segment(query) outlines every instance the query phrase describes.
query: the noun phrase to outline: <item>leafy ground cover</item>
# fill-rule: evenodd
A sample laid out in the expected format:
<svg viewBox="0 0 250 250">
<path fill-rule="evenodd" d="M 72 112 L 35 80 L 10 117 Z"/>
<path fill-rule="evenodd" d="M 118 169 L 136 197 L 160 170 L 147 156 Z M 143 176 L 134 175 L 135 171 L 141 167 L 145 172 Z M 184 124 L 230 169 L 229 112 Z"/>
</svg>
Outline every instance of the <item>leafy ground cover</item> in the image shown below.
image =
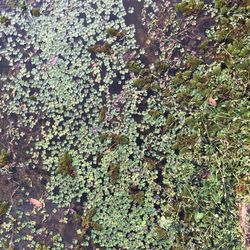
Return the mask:
<svg viewBox="0 0 250 250">
<path fill-rule="evenodd" d="M 24 1 L 16 3 L 7 1 L 0 18 L 1 50 L 1 99 L 0 208 L 0 248 L 5 249 L 173 249 L 246 249 L 249 245 L 248 199 L 250 182 L 249 171 L 249 54 L 249 4 L 245 1 L 227 1 L 215 0 L 211 2 L 195 1 L 125 1 L 79 0 L 65 1 L 56 0 L 47 2 Z"/>
</svg>

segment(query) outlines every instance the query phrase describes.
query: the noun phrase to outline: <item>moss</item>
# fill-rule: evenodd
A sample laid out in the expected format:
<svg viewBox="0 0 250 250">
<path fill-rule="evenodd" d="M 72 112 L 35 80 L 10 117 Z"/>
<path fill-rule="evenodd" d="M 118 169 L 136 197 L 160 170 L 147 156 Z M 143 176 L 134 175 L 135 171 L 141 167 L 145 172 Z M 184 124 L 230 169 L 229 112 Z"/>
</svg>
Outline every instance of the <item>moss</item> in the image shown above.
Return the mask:
<svg viewBox="0 0 250 250">
<path fill-rule="evenodd" d="M 168 115 L 165 127 L 164 128 L 164 132 L 165 132 L 172 128 L 175 122 L 175 116 L 171 114 L 169 115 Z"/>
<path fill-rule="evenodd" d="M 0 16 L 0 24 L 7 26 L 10 24 L 10 19 L 4 16 Z"/>
<path fill-rule="evenodd" d="M 36 101 L 37 99 L 38 98 L 34 95 L 32 95 L 27 98 L 32 101 Z"/>
<path fill-rule="evenodd" d="M 0 202 L 0 217 L 4 216 L 7 212 L 9 207 L 9 204 L 6 202 Z"/>
<path fill-rule="evenodd" d="M 107 29 L 107 34 L 112 37 L 117 37 L 118 39 L 122 39 L 125 35 L 125 33 L 121 31 L 119 31 L 114 28 L 111 28 Z"/>
<path fill-rule="evenodd" d="M 202 9 L 204 5 L 204 2 L 202 1 L 197 1 L 193 0 L 185 1 L 185 0 L 175 5 L 175 8 L 177 12 L 181 12 L 184 16 L 193 15 L 198 15 Z"/>
<path fill-rule="evenodd" d="M 128 144 L 129 140 L 125 135 L 118 135 L 114 134 L 113 133 L 112 138 L 115 143 L 125 145 L 123 144 Z"/>
<path fill-rule="evenodd" d="M 103 228 L 98 222 L 94 221 L 93 220 L 94 215 L 96 214 L 97 210 L 96 208 L 91 208 L 86 211 L 86 215 L 81 218 L 82 220 L 83 234 L 84 234 L 88 231 L 86 230 L 92 229 L 97 231 L 101 231 Z"/>
<path fill-rule="evenodd" d="M 229 32 L 227 29 L 220 29 L 222 30 L 217 30 L 216 33 L 216 38 L 218 42 L 222 42 L 226 39 Z"/>
<path fill-rule="evenodd" d="M 157 72 L 161 74 L 164 74 L 169 68 L 169 64 L 165 62 L 159 61 L 157 61 L 154 66 L 155 66 L 156 73 Z"/>
<path fill-rule="evenodd" d="M 150 158 L 149 158 L 145 156 L 144 159 L 145 160 L 147 164 L 147 168 L 151 171 L 155 169 L 156 165 L 155 161 Z"/>
<path fill-rule="evenodd" d="M 93 230 L 100 231 L 104 230 L 103 229 L 102 225 L 101 225 L 97 222 L 91 222 L 91 226 Z"/>
<path fill-rule="evenodd" d="M 103 122 L 105 120 L 106 114 L 108 110 L 107 111 L 107 107 L 104 107 L 100 110 L 99 117 L 100 122 Z"/>
<path fill-rule="evenodd" d="M 197 67 L 203 63 L 203 60 L 198 58 L 194 56 L 189 56 L 187 60 L 187 63 L 188 67 L 192 69 L 193 70 L 197 68 Z"/>
<path fill-rule="evenodd" d="M 162 115 L 162 111 L 154 109 L 152 109 L 148 111 L 149 115 L 153 117 L 153 118 L 157 118 Z"/>
<path fill-rule="evenodd" d="M 167 231 L 159 226 L 157 226 L 156 229 L 157 236 L 158 240 L 162 240 L 167 239 L 168 235 Z"/>
<path fill-rule="evenodd" d="M 32 16 L 36 17 L 40 16 L 40 9 L 38 8 L 35 8 L 31 9 L 31 12 Z"/>
<path fill-rule="evenodd" d="M 204 51 L 207 49 L 208 49 L 209 45 L 209 41 L 207 40 L 206 40 L 202 42 L 198 47 L 199 50 Z"/>
<path fill-rule="evenodd" d="M 75 174 L 75 169 L 72 165 L 72 159 L 71 155 L 67 152 L 63 154 L 59 159 L 58 168 L 58 172 L 62 174 L 67 175 L 74 176 Z"/>
<path fill-rule="evenodd" d="M 118 164 L 113 164 L 109 167 L 108 171 L 108 175 L 110 179 L 111 184 L 114 185 L 117 181 L 119 177 L 120 167 Z"/>
<path fill-rule="evenodd" d="M 139 63 L 136 61 L 132 61 L 127 64 L 129 71 L 129 72 L 133 72 L 133 73 L 137 74 L 141 71 L 141 67 Z"/>
<path fill-rule="evenodd" d="M 145 195 L 143 191 L 140 191 L 133 194 L 130 194 L 130 196 L 134 203 L 138 204 L 142 204 L 144 200 L 144 197 Z"/>
<path fill-rule="evenodd" d="M 4 167 L 9 161 L 10 159 L 11 154 L 7 151 L 6 150 L 2 150 L 0 154 L 0 168 Z"/>
<path fill-rule="evenodd" d="M 110 52 L 110 47 L 109 43 L 106 42 L 102 44 L 97 44 L 88 48 L 88 51 L 96 54 L 99 53 L 103 53 L 109 55 L 111 51 Z"/>
</svg>

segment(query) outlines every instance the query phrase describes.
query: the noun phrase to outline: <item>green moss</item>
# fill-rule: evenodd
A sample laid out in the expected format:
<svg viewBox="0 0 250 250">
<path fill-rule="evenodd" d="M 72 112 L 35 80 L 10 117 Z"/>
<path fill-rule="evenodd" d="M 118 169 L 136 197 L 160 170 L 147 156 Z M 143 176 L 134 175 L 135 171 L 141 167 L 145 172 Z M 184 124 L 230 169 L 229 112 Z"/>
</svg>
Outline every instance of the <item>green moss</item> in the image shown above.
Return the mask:
<svg viewBox="0 0 250 250">
<path fill-rule="evenodd" d="M 154 109 L 152 109 L 148 111 L 149 115 L 153 117 L 153 118 L 157 118 L 162 115 L 162 111 Z"/>
<path fill-rule="evenodd" d="M 9 159 L 10 161 L 10 156 L 11 156 L 9 152 L 5 150 L 2 150 L 0 153 L 0 168 L 4 167 L 7 163 L 8 165 Z"/>
<path fill-rule="evenodd" d="M 203 63 L 203 60 L 194 56 L 189 56 L 187 60 L 187 63 L 188 67 L 192 69 L 193 70 L 197 68 L 197 67 Z"/>
<path fill-rule="evenodd" d="M 144 161 L 145 160 L 147 164 L 147 168 L 151 171 L 155 169 L 156 165 L 156 162 L 150 158 L 146 157 L 144 157 Z"/>
<path fill-rule="evenodd" d="M 199 50 L 204 51 L 207 49 L 208 49 L 209 45 L 209 41 L 207 40 L 204 41 L 198 46 Z"/>
<path fill-rule="evenodd" d="M 156 229 L 157 236 L 158 240 L 162 240 L 167 239 L 168 235 L 167 231 L 159 226 L 157 226 Z"/>
<path fill-rule="evenodd" d="M 119 135 L 113 134 L 112 137 L 113 141 L 118 144 L 123 144 L 121 145 L 127 144 L 129 143 L 129 139 L 124 135 Z"/>
<path fill-rule="evenodd" d="M 103 228 L 98 222 L 94 221 L 93 222 L 93 218 L 96 214 L 97 210 L 96 208 L 91 208 L 86 211 L 86 215 L 82 217 L 82 224 L 83 230 L 83 234 L 84 236 L 87 231 L 87 230 L 92 229 L 98 231 L 104 230 L 103 229 Z"/>
<path fill-rule="evenodd" d="M 57 171 L 58 169 L 58 172 L 65 175 L 69 175 L 74 176 L 75 172 L 75 168 L 72 165 L 72 159 L 71 155 L 67 152 L 65 153 L 61 156 L 60 156 L 58 164 L 59 165 Z"/>
<path fill-rule="evenodd" d="M 7 212 L 9 207 L 9 204 L 6 202 L 0 202 L 0 217 L 4 216 Z"/>
<path fill-rule="evenodd" d="M 100 110 L 99 117 L 100 122 L 103 122 L 105 120 L 106 114 L 108 110 L 107 111 L 107 107 L 104 107 Z"/>
<path fill-rule="evenodd" d="M 175 5 L 175 7 L 176 11 L 181 12 L 184 16 L 193 15 L 195 14 L 198 15 L 202 9 L 204 5 L 204 2 L 202 1 L 197 1 L 193 0 L 185 1 L 185 0 Z"/>
<path fill-rule="evenodd" d="M 96 54 L 99 53 L 103 53 L 109 55 L 111 51 L 110 52 L 110 47 L 109 43 L 106 42 L 102 44 L 97 44 L 88 48 L 88 51 Z"/>
<path fill-rule="evenodd" d="M 141 71 L 141 67 L 139 63 L 136 61 L 132 61 L 127 64 L 129 71 L 134 73 L 137 74 Z"/>
<path fill-rule="evenodd" d="M 120 170 L 120 166 L 117 164 L 111 164 L 111 165 L 108 170 L 108 175 L 110 179 L 110 182 L 113 186 L 116 183 L 119 177 Z"/>
<path fill-rule="evenodd" d="M 36 17 L 40 16 L 40 9 L 38 8 L 32 8 L 31 11 L 32 16 Z"/>
<path fill-rule="evenodd" d="M 0 24 L 7 26 L 10 24 L 10 19 L 5 16 L 0 16 Z"/>
<path fill-rule="evenodd" d="M 125 35 L 125 33 L 121 31 L 119 31 L 114 28 L 111 28 L 107 29 L 107 34 L 112 37 L 117 37 L 118 39 L 122 39 Z"/>
<path fill-rule="evenodd" d="M 144 200 L 144 197 L 145 195 L 143 191 L 140 191 L 133 194 L 130 194 L 130 196 L 134 203 L 138 204 L 142 204 Z"/>
<path fill-rule="evenodd" d="M 165 62 L 159 61 L 157 61 L 154 66 L 155 66 L 156 73 L 157 72 L 161 74 L 164 74 L 169 68 L 169 64 Z"/>
</svg>

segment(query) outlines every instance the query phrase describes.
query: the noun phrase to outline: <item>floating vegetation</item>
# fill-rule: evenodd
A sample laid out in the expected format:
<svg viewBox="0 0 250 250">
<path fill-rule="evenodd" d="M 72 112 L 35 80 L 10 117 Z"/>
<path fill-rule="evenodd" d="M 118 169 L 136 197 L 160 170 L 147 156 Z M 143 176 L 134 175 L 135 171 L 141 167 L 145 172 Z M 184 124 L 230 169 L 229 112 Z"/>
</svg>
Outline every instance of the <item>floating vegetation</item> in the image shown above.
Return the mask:
<svg viewBox="0 0 250 250">
<path fill-rule="evenodd" d="M 1 203 L 0 248 L 5 250 L 9 246 L 19 249 L 84 249 L 88 247 L 108 249 L 155 249 L 159 250 L 182 249 L 244 249 L 239 231 L 240 223 L 236 205 L 249 194 L 249 54 L 249 22 L 247 1 L 182 1 L 178 3 L 148 0 L 128 3 L 118 0 L 80 0 L 63 1 L 55 0 L 36 3 L 21 2 L 16 6 L 12 4 L 9 11 L 1 11 L 0 24 L 0 34 L 3 39 L 1 62 L 7 61 L 9 71 L 1 76 L 1 144 L 7 144 L 13 156 L 13 172 L 2 170 L 0 185 L 10 183 L 11 188 L 5 194 L 11 209 L 7 212 L 7 203 Z M 0 168 L 4 168 L 10 161 L 10 152 L 0 151 Z"/>
</svg>

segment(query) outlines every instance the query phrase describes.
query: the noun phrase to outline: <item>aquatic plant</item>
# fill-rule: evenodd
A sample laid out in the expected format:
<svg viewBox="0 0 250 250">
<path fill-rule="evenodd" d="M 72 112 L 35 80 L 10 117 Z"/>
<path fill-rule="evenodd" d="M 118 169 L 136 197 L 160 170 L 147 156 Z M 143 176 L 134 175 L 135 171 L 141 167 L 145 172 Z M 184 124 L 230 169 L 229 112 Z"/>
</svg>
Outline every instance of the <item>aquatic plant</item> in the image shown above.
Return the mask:
<svg viewBox="0 0 250 250">
<path fill-rule="evenodd" d="M 39 10 L 38 18 L 33 18 L 18 7 L 15 15 L 9 14 L 10 27 L 0 26 L 1 33 L 11 36 L 13 32 L 19 34 L 14 23 L 18 23 L 25 36 L 19 36 L 15 39 L 8 39 L 3 55 L 7 58 L 10 65 L 18 65 L 15 75 L 1 76 L 4 91 L 11 95 L 3 95 L 2 101 L 6 114 L 19 117 L 18 126 L 31 131 L 38 129 L 42 133 L 28 142 L 31 146 L 27 167 L 38 167 L 38 157 L 51 178 L 46 186 L 46 202 L 50 203 L 41 210 L 46 222 L 47 210 L 53 204 L 62 215 L 60 223 L 67 223 L 71 213 L 75 213 L 78 238 L 68 247 L 62 240 L 60 235 L 45 230 L 46 234 L 50 235 L 54 242 L 45 242 L 48 249 L 76 249 L 87 246 L 90 241 L 102 248 L 113 249 L 221 249 L 241 249 L 240 237 L 236 229 L 237 219 L 236 203 L 238 198 L 248 193 L 248 180 L 244 179 L 248 171 L 248 128 L 249 50 L 246 36 L 238 26 L 247 28 L 248 22 L 239 21 L 239 16 L 245 16 L 246 7 L 232 8 L 221 0 L 218 9 L 202 2 L 180 2 L 175 8 L 188 18 L 175 14 L 173 7 L 164 1 L 165 10 L 170 14 L 162 33 L 155 33 L 154 28 L 161 23 L 157 18 L 163 13 L 155 1 L 147 0 L 142 3 L 142 19 L 153 37 L 163 37 L 159 48 L 161 57 L 151 65 L 143 65 L 140 55 L 148 56 L 135 42 L 135 26 L 126 26 L 124 18 L 126 14 L 122 1 L 79 0 L 59 1 L 43 3 Z M 31 237 L 39 237 L 41 232 L 27 214 L 11 212 L 0 230 L 0 236 L 6 243 L 26 244 L 28 250 L 40 245 Z M 200 38 L 202 52 L 189 53 L 181 37 L 183 27 L 193 29 L 202 11 L 216 16 L 215 26 Z M 13 146 L 26 137 L 14 128 L 11 132 Z M 218 42 L 218 33 L 225 28 L 230 34 L 227 38 L 224 33 Z M 17 216 L 25 223 L 15 224 Z M 20 239 L 20 232 L 26 232 L 26 238 Z M 175 58 L 173 51 L 181 58 Z"/>
</svg>

